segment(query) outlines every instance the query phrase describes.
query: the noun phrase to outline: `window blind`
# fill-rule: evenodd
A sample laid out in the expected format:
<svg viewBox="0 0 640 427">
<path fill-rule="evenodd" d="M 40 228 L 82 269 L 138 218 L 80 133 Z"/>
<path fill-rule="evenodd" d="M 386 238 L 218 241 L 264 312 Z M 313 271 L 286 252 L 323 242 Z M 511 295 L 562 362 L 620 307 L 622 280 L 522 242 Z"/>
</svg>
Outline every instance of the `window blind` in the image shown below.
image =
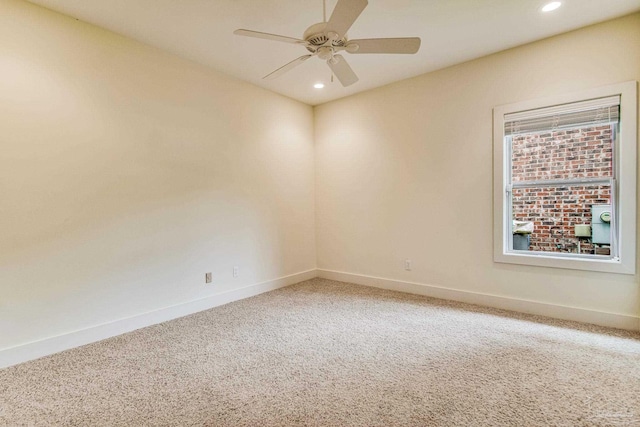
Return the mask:
<svg viewBox="0 0 640 427">
<path fill-rule="evenodd" d="M 602 125 L 619 122 L 620 96 L 613 96 L 574 103 L 513 113 L 505 114 L 505 136 L 565 129 L 578 127 Z"/>
</svg>

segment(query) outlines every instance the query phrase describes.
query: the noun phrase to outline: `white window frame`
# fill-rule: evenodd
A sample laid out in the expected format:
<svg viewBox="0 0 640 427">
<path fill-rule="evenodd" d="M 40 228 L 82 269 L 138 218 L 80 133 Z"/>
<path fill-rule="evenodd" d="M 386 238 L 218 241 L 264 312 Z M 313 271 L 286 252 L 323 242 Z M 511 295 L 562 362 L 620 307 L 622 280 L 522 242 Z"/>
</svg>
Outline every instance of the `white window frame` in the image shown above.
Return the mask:
<svg viewBox="0 0 640 427">
<path fill-rule="evenodd" d="M 636 274 L 636 167 L 638 118 L 637 113 L 637 81 L 631 81 L 579 92 L 499 106 L 493 109 L 494 191 L 494 261 L 504 263 L 627 274 Z M 614 163 L 617 167 L 615 187 L 611 189 L 618 206 L 614 211 L 618 236 L 618 256 L 614 258 L 597 259 L 593 257 L 569 257 L 554 253 L 515 251 L 509 251 L 509 239 L 512 239 L 511 231 L 512 221 L 507 190 L 510 160 L 505 140 L 505 115 L 508 114 L 578 102 L 620 95 L 620 120 L 618 137 L 614 149 Z"/>
</svg>

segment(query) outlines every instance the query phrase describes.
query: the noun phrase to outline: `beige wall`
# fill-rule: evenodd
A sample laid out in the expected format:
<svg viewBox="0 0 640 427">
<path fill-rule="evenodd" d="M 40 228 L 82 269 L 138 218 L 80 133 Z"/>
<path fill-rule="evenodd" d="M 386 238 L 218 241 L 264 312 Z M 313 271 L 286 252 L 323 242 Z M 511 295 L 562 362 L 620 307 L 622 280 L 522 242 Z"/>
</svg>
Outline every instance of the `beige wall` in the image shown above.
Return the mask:
<svg viewBox="0 0 640 427">
<path fill-rule="evenodd" d="M 144 45 L 22 1 L 0 0 L 0 350 L 29 342 L 315 268 L 313 128 L 312 108 Z M 204 286 L 204 273 L 213 272 L 214 286 Z M 232 266 L 240 267 L 240 278 L 232 278 Z"/>
<path fill-rule="evenodd" d="M 640 78 L 640 14 L 631 16 L 491 56 L 317 107 L 306 106 L 125 38 L 18 0 L 0 0 L 0 279 L 0 350 L 314 268 L 317 260 L 321 268 L 630 315 L 640 315 L 639 277 L 497 264 L 492 262 L 492 106 Z M 213 271 L 214 286 L 205 286 L 203 275 Z M 412 272 L 403 271 L 403 258 L 413 259 Z M 232 278 L 232 266 L 240 266 L 240 278 Z"/>
<path fill-rule="evenodd" d="M 316 170 L 316 201 L 318 268 L 379 277 L 633 316 L 640 315 L 640 296 L 638 276 L 606 274 L 493 263 L 492 255 L 492 110 L 494 106 L 632 80 L 640 80 L 640 13 L 586 28 L 319 106 L 315 108 Z M 413 260 L 413 271 L 403 271 L 404 258 Z"/>
</svg>

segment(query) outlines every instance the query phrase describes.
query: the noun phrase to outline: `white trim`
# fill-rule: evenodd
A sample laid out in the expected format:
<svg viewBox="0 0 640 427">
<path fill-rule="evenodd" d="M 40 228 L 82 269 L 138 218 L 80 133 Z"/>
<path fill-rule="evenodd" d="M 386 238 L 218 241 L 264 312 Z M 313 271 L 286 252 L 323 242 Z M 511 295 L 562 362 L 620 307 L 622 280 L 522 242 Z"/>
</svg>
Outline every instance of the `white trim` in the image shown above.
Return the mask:
<svg viewBox="0 0 640 427">
<path fill-rule="evenodd" d="M 494 175 L 494 261 L 505 263 L 627 274 L 636 274 L 636 199 L 637 113 L 637 81 L 631 81 L 579 92 L 499 106 L 493 109 Z M 507 197 L 505 191 L 507 180 L 506 174 L 508 158 L 504 142 L 504 121 L 507 114 L 587 100 L 607 97 L 620 95 L 620 128 L 616 159 L 617 160 L 618 192 L 616 198 L 618 207 L 617 214 L 619 234 L 619 259 L 606 259 L 600 260 L 562 257 L 551 254 L 531 253 L 508 252 L 510 236 L 505 231 L 511 219 L 505 206 Z"/>
<path fill-rule="evenodd" d="M 0 369 L 77 347 L 106 339 L 142 328 L 171 320 L 206 310 L 235 301 L 250 297 L 317 277 L 316 269 L 313 269 L 228 291 L 200 299 L 167 307 L 133 316 L 52 337 L 5 349 L 0 350 Z"/>
<path fill-rule="evenodd" d="M 322 269 L 318 269 L 318 277 L 373 287 L 444 299 L 532 314 L 622 329 L 640 331 L 640 317 L 626 315 L 552 304 L 468 291 L 423 284 L 342 272 Z"/>
<path fill-rule="evenodd" d="M 0 369 L 32 360 L 150 326 L 209 309 L 235 301 L 247 298 L 317 277 L 402 292 L 526 313 L 622 329 L 640 331 L 640 317 L 598 311 L 558 305 L 436 286 L 323 269 L 313 269 L 199 299 L 103 324 L 9 348 L 0 350 Z"/>
</svg>

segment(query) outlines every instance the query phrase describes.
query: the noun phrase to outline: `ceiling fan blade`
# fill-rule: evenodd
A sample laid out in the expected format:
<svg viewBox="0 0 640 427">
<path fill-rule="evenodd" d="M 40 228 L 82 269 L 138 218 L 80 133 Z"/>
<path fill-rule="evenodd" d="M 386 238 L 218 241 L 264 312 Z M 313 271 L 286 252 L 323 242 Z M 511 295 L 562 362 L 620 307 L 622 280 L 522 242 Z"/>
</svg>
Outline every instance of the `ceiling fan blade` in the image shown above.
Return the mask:
<svg viewBox="0 0 640 427">
<path fill-rule="evenodd" d="M 338 1 L 326 26 L 326 33 L 332 32 L 336 33 L 343 38 L 349 29 L 368 4 L 368 0 L 338 0 Z"/>
<path fill-rule="evenodd" d="M 335 75 L 344 87 L 350 86 L 358 81 L 359 79 L 342 55 L 334 55 L 335 62 L 333 64 L 331 60 L 327 61 L 329 66 Z"/>
<path fill-rule="evenodd" d="M 243 29 L 234 30 L 234 34 L 244 36 L 265 39 L 270 40 L 290 43 L 297 44 L 306 44 L 307 42 L 303 40 L 284 36 L 272 34 Z"/>
<path fill-rule="evenodd" d="M 313 56 L 312 53 L 308 55 L 304 55 L 296 59 L 277 69 L 271 73 L 263 77 L 263 79 L 267 79 L 269 80 L 274 79 L 289 71 Z"/>
<path fill-rule="evenodd" d="M 421 39 L 417 37 L 410 38 L 385 38 L 369 39 L 351 40 L 348 42 L 346 50 L 351 53 L 358 54 L 369 54 L 373 53 L 394 54 L 415 54 L 419 50 L 421 43 Z M 357 45 L 358 49 L 353 51 L 349 48 L 353 45 Z"/>
</svg>

